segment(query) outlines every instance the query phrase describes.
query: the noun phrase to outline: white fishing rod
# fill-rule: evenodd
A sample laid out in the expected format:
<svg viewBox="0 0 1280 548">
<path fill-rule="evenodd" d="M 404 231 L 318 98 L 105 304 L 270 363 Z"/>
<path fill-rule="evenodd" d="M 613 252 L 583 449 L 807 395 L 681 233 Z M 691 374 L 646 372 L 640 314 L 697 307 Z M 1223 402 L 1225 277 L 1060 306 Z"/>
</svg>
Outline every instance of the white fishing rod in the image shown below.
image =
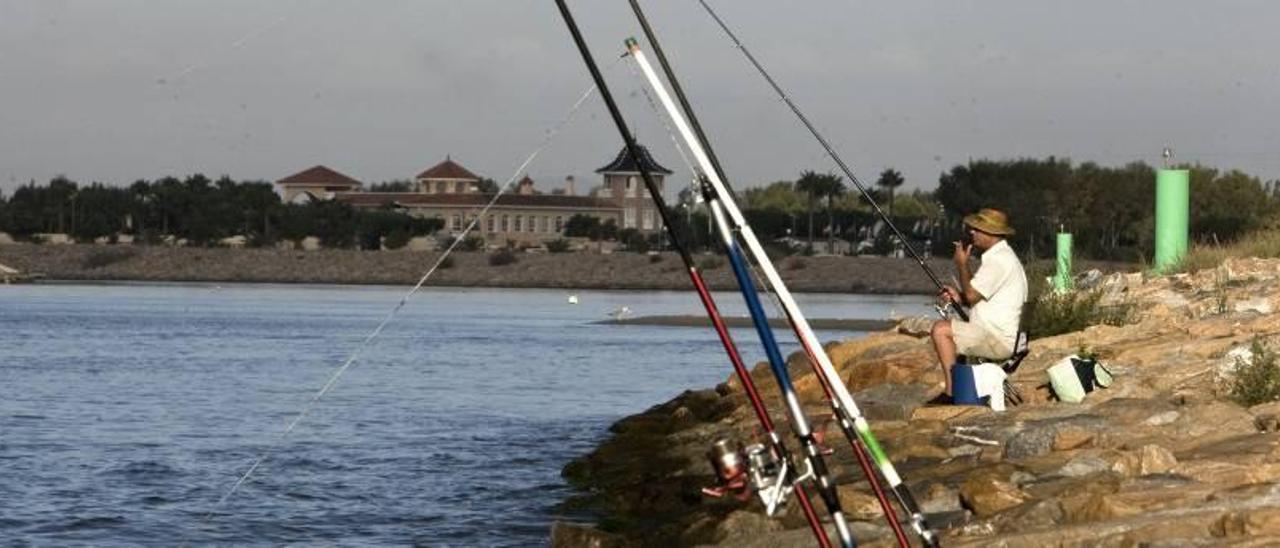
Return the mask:
<svg viewBox="0 0 1280 548">
<path fill-rule="evenodd" d="M 880 472 L 911 519 L 913 528 L 927 546 L 935 546 L 937 542 L 935 534 L 929 527 L 919 507 L 871 430 L 869 424 L 858 408 L 851 394 L 783 281 L 715 168 L 700 140 L 693 132 L 680 109 L 675 103 L 635 40 L 627 40 L 628 50 L 651 85 L 721 203 L 726 213 L 778 299 L 810 359 L 832 392 L 831 403 L 842 429 L 851 442 L 861 440 Z"/>
</svg>

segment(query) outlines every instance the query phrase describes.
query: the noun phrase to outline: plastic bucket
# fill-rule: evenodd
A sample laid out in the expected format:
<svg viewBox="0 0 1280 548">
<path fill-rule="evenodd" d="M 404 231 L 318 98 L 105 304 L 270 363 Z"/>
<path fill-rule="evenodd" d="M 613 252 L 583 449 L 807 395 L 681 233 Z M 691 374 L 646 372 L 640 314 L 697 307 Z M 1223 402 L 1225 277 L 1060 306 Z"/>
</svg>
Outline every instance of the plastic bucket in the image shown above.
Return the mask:
<svg viewBox="0 0 1280 548">
<path fill-rule="evenodd" d="M 956 364 L 951 367 L 952 387 L 952 397 L 954 405 L 984 405 L 978 394 L 972 366 L 964 364 Z"/>
</svg>

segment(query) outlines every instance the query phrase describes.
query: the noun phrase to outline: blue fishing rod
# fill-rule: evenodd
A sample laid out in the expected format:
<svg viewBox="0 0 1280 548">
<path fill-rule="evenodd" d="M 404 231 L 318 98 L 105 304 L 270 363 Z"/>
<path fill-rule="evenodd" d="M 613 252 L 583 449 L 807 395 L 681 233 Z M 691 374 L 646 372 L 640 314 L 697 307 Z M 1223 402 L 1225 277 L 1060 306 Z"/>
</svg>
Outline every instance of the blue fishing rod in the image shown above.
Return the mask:
<svg viewBox="0 0 1280 548">
<path fill-rule="evenodd" d="M 705 135 L 699 129 L 696 136 L 683 117 L 695 119 L 691 107 L 679 88 L 676 77 L 655 43 L 668 78 L 680 97 L 684 113 L 677 108 L 640 52 L 633 55 L 667 108 L 670 116 L 680 130 L 690 150 L 698 160 L 703 176 L 715 190 L 715 195 L 732 221 L 732 229 L 746 242 L 780 301 L 787 316 L 801 341 L 819 380 L 827 391 L 833 410 L 854 450 L 898 539 L 900 545 L 908 544 L 887 499 L 870 471 L 871 459 L 883 476 L 906 513 L 910 516 L 913 527 L 925 546 L 937 546 L 937 536 L 931 529 L 914 498 L 881 447 L 816 337 L 760 245 L 746 221 L 733 202 L 719 164 L 713 160 Z M 654 37 L 636 1 L 631 2 L 653 44 Z"/>
<path fill-rule="evenodd" d="M 629 0 L 632 9 L 650 45 L 695 136 L 711 167 L 722 181 L 728 181 L 723 169 L 668 59 L 653 29 L 638 0 Z M 858 436 L 849 436 L 849 440 L 859 464 L 900 546 L 905 547 L 909 544 L 899 519 L 881 485 L 865 445 Z M 820 367 L 815 367 L 815 377 L 820 381 L 829 402 L 836 399 Z M 731 196 L 717 198 L 709 182 L 704 177 L 702 189 L 709 204 L 714 199 L 732 199 Z M 744 252 L 736 242 L 732 231 L 725 229 L 726 246 L 732 244 L 732 250 L 745 257 Z M 653 78 L 653 86 L 660 86 L 660 82 Z M 726 184 L 726 190 L 732 191 Z"/>
<path fill-rule="evenodd" d="M 793 429 L 801 444 L 819 487 L 819 492 L 832 516 L 843 546 L 850 547 L 856 545 L 841 507 L 836 491 L 836 484 L 822 456 L 822 450 L 815 437 L 796 395 L 785 360 L 782 355 L 748 267 L 742 253 L 724 216 L 721 205 L 713 196 L 704 179 L 701 185 L 716 224 L 735 277 L 750 313 L 754 326 L 765 349 L 770 367 L 782 391 L 787 410 L 792 420 Z"/>
<path fill-rule="evenodd" d="M 773 485 L 755 485 L 770 512 L 783 502 L 793 483 L 792 475 L 796 469 L 793 458 L 779 437 L 752 379 L 741 357 L 694 261 L 676 233 L 669 209 L 640 152 L 603 77 L 598 68 L 564 0 L 557 0 L 557 6 L 614 121 L 625 142 L 627 152 L 635 164 L 654 202 L 670 240 L 684 262 L 694 286 L 712 322 L 760 421 L 767 433 L 775 457 L 783 463 L 783 468 L 776 478 L 765 478 L 764 482 L 753 479 L 753 483 L 769 483 Z M 820 546 L 829 547 L 830 541 L 802 486 L 796 481 L 794 487 L 807 520 Z M 839 525 L 844 522 L 842 514 L 834 514 Z M 790 401 L 796 401 L 793 394 Z M 766 489 L 773 494 L 765 494 Z"/>
</svg>

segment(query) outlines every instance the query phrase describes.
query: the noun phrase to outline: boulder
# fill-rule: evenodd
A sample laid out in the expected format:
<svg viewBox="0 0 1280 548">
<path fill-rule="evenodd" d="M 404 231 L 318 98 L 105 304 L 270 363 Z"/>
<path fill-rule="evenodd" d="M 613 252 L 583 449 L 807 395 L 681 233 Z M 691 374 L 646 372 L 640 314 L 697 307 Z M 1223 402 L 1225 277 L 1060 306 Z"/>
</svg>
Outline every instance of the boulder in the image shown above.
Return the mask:
<svg viewBox="0 0 1280 548">
<path fill-rule="evenodd" d="M 1009 479 L 1013 471 L 1005 465 L 978 471 L 965 481 L 960 488 L 960 496 L 965 506 L 974 512 L 978 517 L 985 517 L 1018 506 L 1028 501 L 1032 498 Z"/>
</svg>

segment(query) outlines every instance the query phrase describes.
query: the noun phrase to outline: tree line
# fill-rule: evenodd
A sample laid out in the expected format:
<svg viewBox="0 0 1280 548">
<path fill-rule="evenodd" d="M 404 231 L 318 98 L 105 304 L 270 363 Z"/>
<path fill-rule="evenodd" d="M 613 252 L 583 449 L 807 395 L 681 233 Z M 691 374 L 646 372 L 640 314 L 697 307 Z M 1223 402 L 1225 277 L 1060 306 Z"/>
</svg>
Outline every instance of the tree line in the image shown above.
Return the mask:
<svg viewBox="0 0 1280 548">
<path fill-rule="evenodd" d="M 283 240 L 297 241 L 309 236 L 317 236 L 325 247 L 350 248 L 401 247 L 412 237 L 431 234 L 444 225 L 440 219 L 421 219 L 392 210 L 359 210 L 341 202 L 323 201 L 304 204 L 283 203 L 271 183 L 260 181 L 236 181 L 224 176 L 214 181 L 197 173 L 184 178 L 166 177 L 154 181 L 140 180 L 126 187 L 108 186 L 97 182 L 82 186 L 64 177 L 55 177 L 45 186 L 32 182 L 16 189 L 10 197 L 0 196 L 0 230 L 20 239 L 43 233 L 62 233 L 84 243 L 127 234 L 144 243 L 161 243 L 167 238 L 184 240 L 190 245 L 215 245 L 226 237 L 243 236 L 249 246 L 269 246 Z"/>
<path fill-rule="evenodd" d="M 256 247 L 315 235 L 325 247 L 400 247 L 412 237 L 432 234 L 444 226 L 441 219 L 420 219 L 392 209 L 367 210 L 332 201 L 297 204 L 282 203 L 272 184 L 264 181 L 236 181 L 224 176 L 214 181 L 198 173 L 184 178 L 170 177 L 119 187 L 94 183 L 84 186 L 60 176 L 41 186 L 33 182 L 16 189 L 11 196 L 0 195 L 0 230 L 22 239 L 38 233 L 64 233 L 84 242 L 126 234 L 147 243 L 180 238 L 193 245 L 212 245 L 229 236 L 243 236 Z M 868 192 L 917 250 L 948 255 L 964 216 L 985 206 L 1005 209 L 1018 232 L 1010 241 L 1025 258 L 1051 257 L 1057 231 L 1073 232 L 1078 255 L 1088 258 L 1139 261 L 1150 257 L 1153 249 L 1155 168 L 1141 162 L 1112 167 L 1051 157 L 1043 159 L 975 160 L 942 173 L 935 190 L 896 191 L 906 182 L 900 171 L 885 169 Z M 853 252 L 887 254 L 899 246 L 895 237 L 858 191 L 837 175 L 803 170 L 794 180 L 774 182 L 742 191 L 739 198 L 746 217 L 760 238 L 812 250 L 816 242 L 848 242 Z M 1270 222 L 1280 211 L 1280 181 L 1265 182 L 1243 172 L 1189 164 L 1191 190 L 1190 232 L 1194 241 L 1227 243 Z M 695 193 L 686 188 L 674 203 L 673 227 L 693 252 L 717 249 L 708 212 Z M 643 251 L 666 246 L 664 235 L 646 235 L 585 214 L 569 218 L 564 236 L 619 241 L 628 249 Z M 411 191 L 407 180 L 375 185 L 379 191 Z M 496 191 L 496 185 L 487 180 L 486 190 Z"/>
</svg>

